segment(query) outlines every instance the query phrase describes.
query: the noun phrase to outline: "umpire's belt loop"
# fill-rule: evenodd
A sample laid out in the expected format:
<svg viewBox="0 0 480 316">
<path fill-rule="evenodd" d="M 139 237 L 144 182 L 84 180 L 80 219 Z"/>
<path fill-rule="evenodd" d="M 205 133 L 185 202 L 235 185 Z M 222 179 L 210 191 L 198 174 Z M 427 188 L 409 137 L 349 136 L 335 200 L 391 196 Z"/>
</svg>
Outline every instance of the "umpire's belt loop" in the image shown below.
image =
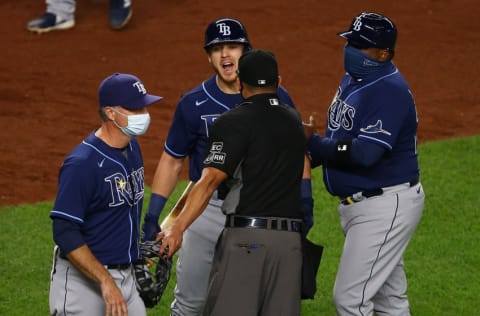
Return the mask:
<svg viewBox="0 0 480 316">
<path fill-rule="evenodd" d="M 234 215 L 227 215 L 226 220 L 225 227 L 248 228 L 255 228 L 286 231 L 300 232 L 303 224 L 301 220 L 297 219 L 286 218 L 272 217 L 254 217 Z"/>
</svg>

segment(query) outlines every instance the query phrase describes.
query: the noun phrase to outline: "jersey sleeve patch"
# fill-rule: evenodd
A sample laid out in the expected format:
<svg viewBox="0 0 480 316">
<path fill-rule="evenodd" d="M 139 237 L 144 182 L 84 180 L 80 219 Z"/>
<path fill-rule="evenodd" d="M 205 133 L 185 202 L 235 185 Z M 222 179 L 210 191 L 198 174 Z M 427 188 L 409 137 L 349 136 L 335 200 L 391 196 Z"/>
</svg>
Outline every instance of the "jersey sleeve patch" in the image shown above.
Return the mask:
<svg viewBox="0 0 480 316">
<path fill-rule="evenodd" d="M 223 146 L 223 142 L 213 142 L 210 149 L 208 154 L 204 161 L 204 164 L 208 165 L 209 164 L 224 164 L 226 159 L 226 153 L 222 152 Z"/>
</svg>

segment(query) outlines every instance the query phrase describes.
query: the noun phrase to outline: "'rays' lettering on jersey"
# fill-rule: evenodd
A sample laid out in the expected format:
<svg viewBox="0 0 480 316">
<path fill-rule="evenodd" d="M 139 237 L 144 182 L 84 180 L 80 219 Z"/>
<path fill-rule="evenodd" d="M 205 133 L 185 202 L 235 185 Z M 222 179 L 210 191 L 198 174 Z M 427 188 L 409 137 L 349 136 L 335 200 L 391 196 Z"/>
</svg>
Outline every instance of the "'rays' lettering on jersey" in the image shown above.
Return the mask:
<svg viewBox="0 0 480 316">
<path fill-rule="evenodd" d="M 218 117 L 220 117 L 220 114 L 211 114 L 209 115 L 202 115 L 201 118 L 204 121 L 205 125 L 205 129 L 206 135 L 208 138 L 209 134 L 209 128 Z"/>
<path fill-rule="evenodd" d="M 112 199 L 108 206 L 117 206 L 125 203 L 126 202 L 131 206 L 137 204 L 140 199 L 144 196 L 144 168 L 142 167 L 136 171 L 133 171 L 129 176 L 128 174 L 128 179 L 125 179 L 125 174 L 118 172 L 104 179 L 108 183 L 110 187 Z"/>
<path fill-rule="evenodd" d="M 353 119 L 355 115 L 355 108 L 347 104 L 340 99 L 335 98 L 329 108 L 328 113 L 328 125 L 331 130 L 337 130 L 341 127 L 346 130 L 351 130 L 353 127 Z"/>
</svg>

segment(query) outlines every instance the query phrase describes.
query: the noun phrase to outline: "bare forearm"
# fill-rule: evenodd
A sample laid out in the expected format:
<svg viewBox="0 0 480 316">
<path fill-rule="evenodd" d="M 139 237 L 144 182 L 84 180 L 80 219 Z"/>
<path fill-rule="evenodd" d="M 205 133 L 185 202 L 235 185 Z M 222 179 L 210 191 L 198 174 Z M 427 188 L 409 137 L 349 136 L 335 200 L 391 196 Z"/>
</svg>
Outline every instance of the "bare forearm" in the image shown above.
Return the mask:
<svg viewBox="0 0 480 316">
<path fill-rule="evenodd" d="M 68 260 L 79 270 L 86 276 L 94 281 L 100 285 L 108 280 L 111 280 L 111 276 L 106 269 L 97 259 L 90 250 L 87 245 L 83 245 L 67 254 Z"/>
<path fill-rule="evenodd" d="M 183 166 L 184 158 L 175 158 L 165 152 L 163 152 L 156 169 L 152 186 L 152 192 L 160 195 L 166 198 L 168 198 L 174 190 L 179 179 L 180 174 L 182 170 Z"/>
<path fill-rule="evenodd" d="M 70 262 L 88 278 L 99 284 L 106 307 L 106 315 L 128 315 L 127 305 L 120 290 L 107 270 L 96 258 L 87 245 L 83 245 L 67 254 L 67 257 Z"/>
<path fill-rule="evenodd" d="M 304 169 L 302 178 L 305 179 L 311 179 L 311 163 L 309 158 L 308 155 L 305 155 L 304 160 Z"/>
</svg>

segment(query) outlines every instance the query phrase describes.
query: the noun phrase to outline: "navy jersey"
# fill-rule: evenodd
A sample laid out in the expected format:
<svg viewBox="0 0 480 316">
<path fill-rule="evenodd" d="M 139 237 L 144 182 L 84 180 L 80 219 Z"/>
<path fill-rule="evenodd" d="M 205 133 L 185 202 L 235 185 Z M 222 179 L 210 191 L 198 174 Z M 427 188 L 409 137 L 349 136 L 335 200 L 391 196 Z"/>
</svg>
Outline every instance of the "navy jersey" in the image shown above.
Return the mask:
<svg viewBox="0 0 480 316">
<path fill-rule="evenodd" d="M 176 158 L 183 158 L 189 155 L 189 179 L 196 182 L 200 177 L 206 150 L 206 144 L 209 133 L 209 128 L 214 121 L 224 112 L 230 110 L 243 101 L 241 94 L 227 94 L 221 91 L 216 82 L 216 75 L 214 75 L 201 84 L 182 96 L 177 107 L 167 138 L 164 148 L 167 153 Z M 294 107 L 293 102 L 284 88 L 279 88 L 278 93 L 280 100 L 284 103 Z"/>
<path fill-rule="evenodd" d="M 60 170 L 57 196 L 50 216 L 60 218 L 78 223 L 87 245 L 98 260 L 103 264 L 121 264 L 130 263 L 138 258 L 139 252 L 138 244 L 139 226 L 144 194 L 144 166 L 138 142 L 133 138 L 124 150 L 112 148 L 95 136 L 93 132 L 80 144 L 73 150 L 65 160 Z"/>
<path fill-rule="evenodd" d="M 246 99 L 240 106 L 224 114 L 213 124 L 209 141 L 209 151 L 204 162 L 206 167 L 213 167 L 224 171 L 229 177 L 227 183 L 230 189 L 221 209 L 226 213 L 253 216 L 303 218 L 300 206 L 300 189 L 303 172 L 306 140 L 300 116 L 296 110 L 280 103 L 276 94 L 259 94 Z"/>
<path fill-rule="evenodd" d="M 407 182 L 419 176 L 416 142 L 418 121 L 414 99 L 409 87 L 403 77 L 392 62 L 391 65 L 372 78 L 361 81 L 355 80 L 347 73 L 343 78 L 328 112 L 328 118 L 326 136 L 335 139 L 346 139 L 357 138 L 364 141 L 372 142 L 385 148 L 386 152 L 375 165 L 368 167 L 353 167 L 346 169 L 331 168 L 328 162 L 324 165 L 324 181 L 328 191 L 334 195 L 346 196 L 361 190 L 379 188 Z"/>
</svg>

